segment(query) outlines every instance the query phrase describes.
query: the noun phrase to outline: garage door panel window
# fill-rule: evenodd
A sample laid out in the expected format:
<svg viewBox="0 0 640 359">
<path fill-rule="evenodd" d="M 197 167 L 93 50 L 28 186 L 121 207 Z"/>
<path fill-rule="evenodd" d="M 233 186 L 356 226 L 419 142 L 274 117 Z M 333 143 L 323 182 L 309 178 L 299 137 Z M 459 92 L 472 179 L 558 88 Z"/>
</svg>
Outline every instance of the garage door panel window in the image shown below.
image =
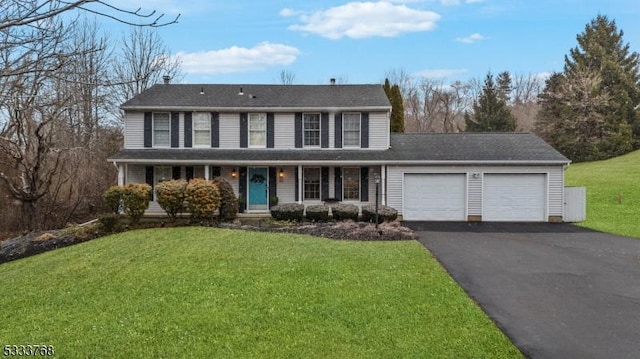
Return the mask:
<svg viewBox="0 0 640 359">
<path fill-rule="evenodd" d="M 360 201 L 360 168 L 343 168 L 343 200 L 349 200 Z"/>
</svg>

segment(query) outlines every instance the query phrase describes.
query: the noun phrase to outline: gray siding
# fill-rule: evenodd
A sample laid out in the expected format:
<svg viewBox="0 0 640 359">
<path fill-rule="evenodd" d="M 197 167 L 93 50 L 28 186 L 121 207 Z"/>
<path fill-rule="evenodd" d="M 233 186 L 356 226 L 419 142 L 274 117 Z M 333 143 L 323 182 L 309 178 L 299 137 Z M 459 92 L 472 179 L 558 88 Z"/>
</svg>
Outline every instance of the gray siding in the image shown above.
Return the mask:
<svg viewBox="0 0 640 359">
<path fill-rule="evenodd" d="M 384 149 L 388 148 L 389 140 L 389 119 L 388 112 L 370 112 L 369 115 L 369 149 Z"/>
<path fill-rule="evenodd" d="M 231 148 L 236 149 L 240 147 L 240 143 L 239 140 L 240 136 L 239 113 L 220 113 L 220 148 Z"/>
<path fill-rule="evenodd" d="M 294 139 L 295 141 L 294 117 L 294 113 L 276 113 L 274 116 L 274 147 L 279 149 L 283 149 L 294 148 L 295 146 Z"/>
<path fill-rule="evenodd" d="M 141 165 L 127 165 L 126 182 L 124 183 L 145 183 L 146 181 L 145 166 Z"/>
<path fill-rule="evenodd" d="M 277 194 L 280 204 L 287 203 L 295 203 L 295 167 L 283 167 L 284 173 L 284 177 L 282 180 L 278 177 L 277 190 Z M 278 173 L 281 168 L 277 168 Z"/>
<path fill-rule="evenodd" d="M 124 147 L 133 149 L 138 148 L 144 148 L 144 112 L 126 112 L 125 115 L 124 122 L 125 126 L 124 131 L 125 134 L 124 139 Z"/>
<path fill-rule="evenodd" d="M 403 199 L 403 173 L 467 173 L 468 177 L 468 182 L 467 195 L 468 201 L 467 206 L 469 215 L 482 215 L 482 180 L 484 174 L 495 173 L 540 173 L 547 174 L 547 216 L 562 216 L 564 199 L 563 180 L 563 166 L 388 166 L 387 189 L 387 201 L 388 205 L 396 209 L 402 215 Z M 473 179 L 473 173 L 481 174 L 477 179 Z"/>
</svg>

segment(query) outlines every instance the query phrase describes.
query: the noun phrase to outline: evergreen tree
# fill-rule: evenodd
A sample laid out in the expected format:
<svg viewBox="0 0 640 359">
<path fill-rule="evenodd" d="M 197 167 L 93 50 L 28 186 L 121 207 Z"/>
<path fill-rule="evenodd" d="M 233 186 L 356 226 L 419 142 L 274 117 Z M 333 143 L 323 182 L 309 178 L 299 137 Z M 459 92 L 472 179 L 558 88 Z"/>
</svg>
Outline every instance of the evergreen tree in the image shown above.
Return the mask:
<svg viewBox="0 0 640 359">
<path fill-rule="evenodd" d="M 510 111 L 504 99 L 500 98 L 498 90 L 494 82 L 493 75 L 489 72 L 486 76 L 483 88 L 478 100 L 473 103 L 473 114 L 465 113 L 466 132 L 508 132 L 515 131 L 516 127 L 516 120 Z"/>
<path fill-rule="evenodd" d="M 509 103 L 512 89 L 512 81 L 510 73 L 507 70 L 498 74 L 497 79 L 497 85 L 498 97 L 507 104 Z"/>
<path fill-rule="evenodd" d="M 603 15 L 599 15 L 587 24 L 583 33 L 577 35 L 578 46 L 570 50 L 569 56 L 565 56 L 564 75 L 570 78 L 574 73 L 585 70 L 597 73 L 602 78 L 602 89 L 610 100 L 606 103 L 594 109 L 607 121 L 612 124 L 626 122 L 632 129 L 632 140 L 635 148 L 640 147 L 640 114 L 636 108 L 640 103 L 640 55 L 635 52 L 630 52 L 630 45 L 623 42 L 623 30 L 618 31 L 615 21 L 609 19 Z"/>
<path fill-rule="evenodd" d="M 385 92 L 390 103 L 392 107 L 392 111 L 390 119 L 390 132 L 404 133 L 404 109 L 403 100 L 400 88 L 397 84 L 391 85 L 387 77 L 383 86 Z"/>
</svg>

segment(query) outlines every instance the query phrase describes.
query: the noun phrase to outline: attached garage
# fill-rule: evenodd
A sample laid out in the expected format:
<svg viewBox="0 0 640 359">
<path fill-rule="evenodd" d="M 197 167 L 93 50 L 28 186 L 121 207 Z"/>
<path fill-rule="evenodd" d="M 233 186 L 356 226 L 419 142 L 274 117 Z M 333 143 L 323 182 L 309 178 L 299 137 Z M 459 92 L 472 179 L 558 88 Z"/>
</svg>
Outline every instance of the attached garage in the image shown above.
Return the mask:
<svg viewBox="0 0 640 359">
<path fill-rule="evenodd" d="M 527 174 L 520 173 L 516 174 L 485 174 L 483 182 L 483 204 L 482 221 L 524 221 L 539 222 L 546 221 L 547 188 L 547 184 L 546 174 Z"/>
<path fill-rule="evenodd" d="M 449 221 L 466 221 L 466 174 L 462 173 L 450 174 L 422 174 L 404 174 L 403 213 L 403 219 L 410 220 Z"/>
</svg>

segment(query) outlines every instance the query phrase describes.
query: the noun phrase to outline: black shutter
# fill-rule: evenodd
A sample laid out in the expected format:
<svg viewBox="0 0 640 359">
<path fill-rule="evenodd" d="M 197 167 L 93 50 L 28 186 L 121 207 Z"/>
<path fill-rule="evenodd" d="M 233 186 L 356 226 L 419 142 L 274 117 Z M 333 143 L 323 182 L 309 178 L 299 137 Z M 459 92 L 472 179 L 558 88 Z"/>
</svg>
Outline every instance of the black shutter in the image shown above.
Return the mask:
<svg viewBox="0 0 640 359">
<path fill-rule="evenodd" d="M 363 202 L 367 202 L 369 199 L 369 190 L 368 186 L 369 176 L 369 168 L 367 167 L 361 167 L 361 174 L 360 189 L 361 191 L 360 196 L 360 200 Z"/>
<path fill-rule="evenodd" d="M 184 119 L 184 147 L 188 148 L 192 147 L 192 112 L 185 112 Z"/>
<path fill-rule="evenodd" d="M 302 113 L 298 112 L 299 113 L 295 113 L 294 130 L 295 128 L 295 148 L 302 148 L 303 146 L 303 134 L 302 117 Z"/>
<path fill-rule="evenodd" d="M 212 112 L 211 115 L 211 147 L 216 148 L 220 147 L 219 146 L 219 124 L 220 126 L 219 117 L 219 113 L 217 112 Z"/>
<path fill-rule="evenodd" d="M 248 114 L 246 113 L 240 113 L 240 148 L 247 148 L 248 146 Z"/>
<path fill-rule="evenodd" d="M 248 199 L 247 192 L 247 167 L 240 167 L 239 170 L 239 180 L 238 184 L 239 190 L 239 195 L 245 200 L 240 202 L 240 212 L 244 212 L 247 208 Z"/>
<path fill-rule="evenodd" d="M 189 166 L 185 167 L 185 176 L 187 181 L 188 181 L 194 178 L 194 167 L 192 166 Z"/>
<path fill-rule="evenodd" d="M 173 166 L 175 167 L 172 167 L 172 178 L 173 180 L 177 180 L 181 178 L 181 167 L 177 166 Z"/>
<path fill-rule="evenodd" d="M 152 166 L 146 166 L 145 169 L 145 182 L 152 187 L 150 194 L 150 201 L 154 200 L 153 192 L 154 182 L 154 167 Z"/>
<path fill-rule="evenodd" d="M 273 148 L 275 147 L 274 134 L 275 125 L 274 120 L 274 113 L 267 113 L 267 129 L 266 127 L 267 133 L 267 140 L 266 147 L 269 148 Z"/>
<path fill-rule="evenodd" d="M 343 200 L 342 199 L 342 174 L 341 167 L 336 167 L 334 168 L 335 174 L 335 199 L 339 201 Z"/>
<path fill-rule="evenodd" d="M 152 147 L 152 113 L 150 112 L 145 112 L 144 115 L 144 147 Z"/>
<path fill-rule="evenodd" d="M 270 208 L 275 204 L 272 204 L 271 198 L 277 196 L 277 169 L 274 167 L 269 167 L 269 185 L 268 189 L 269 199 L 269 208 Z"/>
<path fill-rule="evenodd" d="M 336 113 L 334 118 L 335 120 L 335 148 L 342 148 L 342 113 Z"/>
<path fill-rule="evenodd" d="M 321 167 L 321 194 L 320 198 L 325 201 L 329 196 L 329 167 Z"/>
<path fill-rule="evenodd" d="M 211 166 L 210 169 L 210 174 L 209 178 L 211 179 L 222 176 L 221 175 L 221 167 Z"/>
<path fill-rule="evenodd" d="M 324 112 L 322 113 L 321 114 L 321 148 L 328 148 L 329 146 L 329 114 L 325 112 Z"/>
<path fill-rule="evenodd" d="M 298 167 L 296 166 L 294 171 L 295 183 L 295 187 L 294 185 L 295 191 L 295 201 L 298 202 L 299 200 L 299 182 Z"/>
<path fill-rule="evenodd" d="M 171 118 L 170 123 L 171 129 L 171 133 L 170 137 L 171 147 L 179 147 L 179 113 L 177 112 L 171 112 Z"/>
<path fill-rule="evenodd" d="M 364 111 L 361 115 L 361 148 L 368 148 L 369 146 L 369 113 Z"/>
</svg>

